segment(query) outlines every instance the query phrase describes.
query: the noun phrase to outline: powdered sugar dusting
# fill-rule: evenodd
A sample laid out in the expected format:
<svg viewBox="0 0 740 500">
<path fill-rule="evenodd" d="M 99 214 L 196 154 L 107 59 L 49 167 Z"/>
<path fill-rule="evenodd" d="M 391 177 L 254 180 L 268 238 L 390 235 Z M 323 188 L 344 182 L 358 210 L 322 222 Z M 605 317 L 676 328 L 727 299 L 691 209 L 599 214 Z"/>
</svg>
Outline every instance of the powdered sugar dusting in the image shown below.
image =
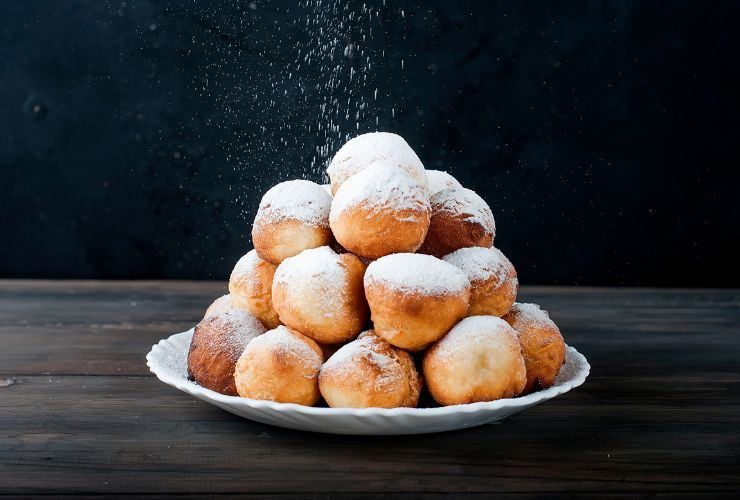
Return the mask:
<svg viewBox="0 0 740 500">
<path fill-rule="evenodd" d="M 500 342 L 500 335 L 509 335 L 517 343 L 516 334 L 512 328 L 506 321 L 494 316 L 472 316 L 464 319 L 454 326 L 447 335 L 440 340 L 437 349 L 437 355 L 444 357 L 455 357 L 460 350 L 472 349 L 476 345 Z"/>
<path fill-rule="evenodd" d="M 385 388 L 392 389 L 398 382 L 398 378 L 403 375 L 404 371 L 395 353 L 395 349 L 389 345 L 383 346 L 384 341 L 368 330 L 362 333 L 357 339 L 343 346 L 324 363 L 322 370 L 331 370 L 350 375 L 356 368 L 356 364 L 363 359 L 378 368 L 379 372 L 377 376 L 372 382 L 374 390 L 381 391 Z M 387 351 L 385 353 L 378 351 Z"/>
<path fill-rule="evenodd" d="M 461 218 L 470 222 L 478 224 L 490 233 L 495 235 L 495 221 L 491 210 L 489 206 L 478 194 L 471 190 L 464 188 L 449 188 L 441 191 L 432 196 L 431 201 L 433 213 L 442 212 Z"/>
<path fill-rule="evenodd" d="M 556 325 L 549 316 L 549 313 L 541 308 L 538 304 L 530 303 L 521 303 L 515 302 L 506 318 L 512 321 L 512 326 L 516 329 L 517 327 L 522 328 L 554 328 L 559 330 Z"/>
<path fill-rule="evenodd" d="M 373 262 L 368 267 L 364 279 L 365 287 L 376 282 L 396 290 L 409 293 L 423 293 L 431 295 L 454 294 L 460 293 L 470 286 L 469 281 L 463 272 L 453 265 L 431 256 L 422 254 L 401 253 L 385 256 Z"/>
<path fill-rule="evenodd" d="M 233 308 L 231 301 L 231 297 L 229 293 L 216 299 L 207 309 L 204 315 L 204 317 Z"/>
<path fill-rule="evenodd" d="M 347 274 L 338 254 L 327 246 L 305 250 L 296 256 L 286 259 L 278 266 L 274 276 L 274 283 L 282 284 L 299 294 L 321 298 L 321 313 L 327 317 L 331 317 L 339 313 L 335 305 L 343 303 L 345 286 Z"/>
<path fill-rule="evenodd" d="M 253 339 L 249 343 L 249 350 L 278 349 L 314 370 L 318 371 L 322 363 L 322 358 L 308 343 L 292 333 L 289 329 L 281 325 L 276 328 L 265 333 Z"/>
<path fill-rule="evenodd" d="M 343 211 L 349 208 L 360 206 L 368 212 L 368 218 L 378 211 L 395 210 L 393 211 L 409 210 L 426 212 L 430 210 L 429 202 L 423 187 L 403 170 L 389 163 L 383 162 L 378 162 L 347 179 L 336 193 L 331 206 L 330 220 L 335 221 Z"/>
<path fill-rule="evenodd" d="M 251 286 L 255 285 L 258 278 L 254 271 L 260 263 L 264 262 L 257 254 L 255 250 L 253 249 L 239 259 L 231 273 L 230 278 L 230 282 L 235 283 L 240 282 Z"/>
<path fill-rule="evenodd" d="M 504 256 L 502 252 L 494 247 L 489 248 L 477 247 L 469 247 L 460 249 L 445 256 L 443 260 L 461 269 L 467 276 L 471 283 L 492 280 L 499 284 L 510 277 L 510 271 L 514 269 L 509 260 Z"/>
<path fill-rule="evenodd" d="M 260 321 L 245 310 L 235 308 L 231 308 L 214 312 L 206 316 L 196 327 L 196 331 L 200 328 L 205 328 L 211 331 L 217 331 L 219 335 L 211 334 L 205 336 L 205 347 L 216 352 L 228 352 L 236 359 L 251 340 L 263 334 L 266 330 Z"/>
<path fill-rule="evenodd" d="M 296 220 L 317 227 L 328 227 L 328 217 L 332 199 L 321 185 L 305 180 L 291 180 L 276 185 L 266 192 L 260 203 L 256 219 L 267 222 L 278 222 L 284 220 Z"/>
<path fill-rule="evenodd" d="M 427 177 L 429 185 L 429 195 L 432 196 L 438 192 L 450 188 L 462 188 L 462 185 L 451 175 L 445 171 L 433 170 L 426 170 Z"/>
<path fill-rule="evenodd" d="M 399 167 L 407 172 L 420 183 L 425 191 L 429 187 L 423 164 L 413 150 L 402 137 L 392 133 L 382 132 L 374 132 L 357 136 L 346 143 L 338 150 L 327 169 L 328 174 L 335 185 L 340 185 L 356 173 L 378 162 L 387 163 Z"/>
</svg>

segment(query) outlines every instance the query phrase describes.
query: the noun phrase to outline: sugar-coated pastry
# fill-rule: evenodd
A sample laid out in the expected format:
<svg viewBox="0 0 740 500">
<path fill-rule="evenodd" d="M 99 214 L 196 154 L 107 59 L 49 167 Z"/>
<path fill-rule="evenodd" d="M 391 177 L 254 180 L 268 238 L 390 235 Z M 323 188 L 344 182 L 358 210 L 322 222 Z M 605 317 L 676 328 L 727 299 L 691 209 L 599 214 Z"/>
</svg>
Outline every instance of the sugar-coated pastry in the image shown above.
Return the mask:
<svg viewBox="0 0 740 500">
<path fill-rule="evenodd" d="M 260 258 L 255 250 L 252 250 L 238 260 L 230 276 L 229 285 L 231 301 L 235 306 L 245 309 L 251 313 L 264 324 L 266 328 L 271 329 L 279 325 L 280 321 L 272 303 L 272 285 L 276 266 Z"/>
<path fill-rule="evenodd" d="M 425 191 L 428 187 L 428 183 L 423 165 L 416 154 L 403 138 L 393 133 L 379 132 L 373 132 L 360 135 L 350 140 L 339 149 L 333 158 L 327 170 L 331 183 L 333 193 L 336 194 L 340 186 L 353 175 L 376 163 L 390 164 L 404 170 L 422 186 Z"/>
<path fill-rule="evenodd" d="M 464 272 L 471 284 L 470 306 L 466 316 L 491 315 L 501 317 L 509 311 L 516 298 L 518 290 L 518 280 L 516 270 L 508 259 L 497 248 L 470 247 L 461 249 L 445 256 L 443 260 L 456 266 Z"/>
<path fill-rule="evenodd" d="M 375 259 L 392 253 L 417 251 L 424 240 L 429 226 L 430 214 L 429 202 L 424 188 L 403 170 L 389 163 L 376 162 L 345 181 L 335 193 L 330 212 L 330 225 L 336 239 L 344 248 L 361 257 Z"/>
<path fill-rule="evenodd" d="M 425 381 L 433 398 L 442 406 L 495 400 L 519 395 L 525 387 L 526 379 L 526 370 L 516 333 L 508 323 L 497 317 L 491 316 L 473 316 L 464 319 L 452 328 L 450 332 L 425 352 L 422 364 Z"/>
<path fill-rule="evenodd" d="M 333 193 L 332 189 L 331 184 L 321 184 L 322 187 L 327 193 L 328 194 L 333 197 Z"/>
<path fill-rule="evenodd" d="M 285 259 L 298 254 L 303 250 L 331 244 L 333 239 L 328 219 L 332 199 L 321 185 L 305 180 L 293 180 L 280 183 L 267 191 L 261 200 L 252 231 L 252 238 L 255 250 L 262 259 L 277 265 Z"/>
<path fill-rule="evenodd" d="M 363 289 L 363 276 L 366 266 L 359 258 L 350 253 L 338 254 L 328 247 L 306 250 L 294 257 L 288 258 L 279 265 L 275 273 L 272 292 L 273 304 L 281 321 L 287 326 L 306 335 L 319 343 L 335 344 L 352 340 L 365 328 L 368 316 L 368 308 Z"/>
<path fill-rule="evenodd" d="M 433 170 L 426 170 L 429 187 L 429 196 L 432 196 L 438 192 L 450 188 L 462 188 L 462 185 L 451 175 L 445 171 Z"/>
<path fill-rule="evenodd" d="M 463 272 L 453 265 L 428 255 L 406 253 L 389 255 L 375 261 L 368 266 L 364 279 L 365 294 L 369 304 L 375 333 L 394 346 L 413 351 L 420 350 L 440 338 L 465 315 L 469 305 L 470 285 Z"/>
<path fill-rule="evenodd" d="M 366 408 L 371 407 L 391 408 L 400 407 L 416 407 L 422 383 L 409 353 L 395 347 L 383 340 L 371 330 L 363 333 L 355 340 L 343 346 L 323 364 L 319 377 L 319 387 L 322 395 L 330 407 Z"/>
<path fill-rule="evenodd" d="M 188 373 L 190 378 L 202 386 L 217 392 L 228 395 L 237 395 L 233 376 L 236 362 L 247 344 L 253 339 L 265 332 L 264 326 L 253 316 L 247 311 L 236 308 L 230 308 L 206 316 L 195 328 L 191 341 L 188 357 Z"/>
<path fill-rule="evenodd" d="M 322 361 L 321 349 L 313 340 L 282 325 L 254 339 L 246 346 L 238 360 L 233 376 L 238 394 L 247 398 L 313 406 L 319 398 L 318 377 Z"/>
<path fill-rule="evenodd" d="M 425 240 L 419 252 L 441 257 L 461 248 L 477 246 L 486 248 L 492 246 L 495 234 L 495 221 L 491 210 L 487 203 L 473 191 L 465 188 L 449 188 L 438 192 L 430 198 L 432 212 L 429 229 Z"/>
<path fill-rule="evenodd" d="M 214 301 L 206 310 L 204 317 L 225 311 L 235 307 L 232 302 L 230 294 L 225 294 Z"/>
<path fill-rule="evenodd" d="M 565 344 L 558 327 L 550 318 L 547 312 L 541 309 L 538 305 L 529 303 L 515 303 L 508 314 L 503 317 L 514 329 L 517 333 L 526 367 L 527 381 L 523 392 L 527 393 L 552 386 L 565 360 Z"/>
</svg>

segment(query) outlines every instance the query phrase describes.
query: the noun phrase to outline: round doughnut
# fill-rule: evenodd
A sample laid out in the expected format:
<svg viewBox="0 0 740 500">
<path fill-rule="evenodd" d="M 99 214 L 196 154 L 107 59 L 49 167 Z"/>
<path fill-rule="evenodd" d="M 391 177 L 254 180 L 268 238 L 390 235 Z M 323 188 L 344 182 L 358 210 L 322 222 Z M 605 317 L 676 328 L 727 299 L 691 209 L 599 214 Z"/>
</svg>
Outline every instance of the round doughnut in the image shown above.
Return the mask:
<svg viewBox="0 0 740 500">
<path fill-rule="evenodd" d="M 366 408 L 371 407 L 391 408 L 400 407 L 416 407 L 420 393 L 421 381 L 410 355 L 406 352 L 391 345 L 370 330 L 363 333 L 355 340 L 343 346 L 324 363 L 319 376 L 319 387 L 322 395 L 330 407 Z"/>
<path fill-rule="evenodd" d="M 374 261 L 368 267 L 364 278 L 365 294 L 368 301 L 375 333 L 394 346 L 413 351 L 420 350 L 443 336 L 456 323 L 464 317 L 469 305 L 470 285 L 463 272 L 454 266 L 432 256 L 419 254 L 393 254 Z"/>
<path fill-rule="evenodd" d="M 276 266 L 260 258 L 255 250 L 252 250 L 238 260 L 230 276 L 229 287 L 232 303 L 237 307 L 245 309 L 256 317 L 269 329 L 277 327 L 280 321 L 272 303 L 272 285 Z"/>
<path fill-rule="evenodd" d="M 465 188 L 449 188 L 440 191 L 431 197 L 431 216 L 429 229 L 425 240 L 418 252 L 441 257 L 461 248 L 477 246 L 482 247 L 491 247 L 495 236 L 495 221 L 489 205 L 473 191 Z"/>
<path fill-rule="evenodd" d="M 552 386 L 565 360 L 566 349 L 564 341 L 558 327 L 550 318 L 548 313 L 535 304 L 525 303 L 515 303 L 508 314 L 502 318 L 514 328 L 517 333 L 526 367 L 527 381 L 523 392 L 527 393 Z"/>
<path fill-rule="evenodd" d="M 204 387 L 226 395 L 237 395 L 233 377 L 235 365 L 240 355 L 249 341 L 265 332 L 265 328 L 256 318 L 246 311 L 236 308 L 231 308 L 207 316 L 196 325 L 188 353 L 188 377 Z"/>
<path fill-rule="evenodd" d="M 429 226 L 430 210 L 428 198 L 423 187 L 403 170 L 388 163 L 375 163 L 346 180 L 336 192 L 331 206 L 330 217 L 330 225 L 336 239 L 345 249 L 364 258 L 375 259 L 392 253 L 417 251 L 424 240 Z"/>
<path fill-rule="evenodd" d="M 272 291 L 273 304 L 281 321 L 287 326 L 304 334 L 317 342 L 331 344 L 346 342 L 355 338 L 367 325 L 368 309 L 363 290 L 363 275 L 367 266 L 357 257 L 349 253 L 338 254 L 328 247 L 319 248 L 306 250 L 294 257 L 288 258 L 279 265 L 275 273 Z"/>
<path fill-rule="evenodd" d="M 306 249 L 332 244 L 333 239 L 329 225 L 328 217 L 332 199 L 320 185 L 306 180 L 293 180 L 278 184 L 266 192 L 261 201 L 253 224 L 252 237 L 255 250 L 262 259 L 275 265 L 287 258 L 296 255 Z"/>
<path fill-rule="evenodd" d="M 333 196 L 333 192 L 332 189 L 331 184 L 322 184 L 321 187 L 331 196 Z"/>
<path fill-rule="evenodd" d="M 457 250 L 445 256 L 443 260 L 456 266 L 464 272 L 471 284 L 470 306 L 466 316 L 492 315 L 500 317 L 507 313 L 515 301 L 519 285 L 516 270 L 508 259 L 496 248 L 469 247 Z"/>
<path fill-rule="evenodd" d="M 233 308 L 234 306 L 232 302 L 230 294 L 226 294 L 213 301 L 205 311 L 204 318 L 210 315 L 226 311 Z"/>
<path fill-rule="evenodd" d="M 426 170 L 427 177 L 429 185 L 429 195 L 430 197 L 442 190 L 450 188 L 462 188 L 462 185 L 451 175 L 445 171 L 433 170 Z"/>
<path fill-rule="evenodd" d="M 321 350 L 313 340 L 282 325 L 254 339 L 247 345 L 238 359 L 233 376 L 238 394 L 247 398 L 313 406 L 319 398 L 318 377 L 322 361 Z"/>
<path fill-rule="evenodd" d="M 433 398 L 442 406 L 495 400 L 518 395 L 524 389 L 526 381 L 526 369 L 515 331 L 502 319 L 492 316 L 474 316 L 466 318 L 459 323 L 444 337 L 425 352 L 422 363 L 425 381 Z"/>
<path fill-rule="evenodd" d="M 403 138 L 396 134 L 384 132 L 374 132 L 360 135 L 348 141 L 336 153 L 327 169 L 330 179 L 333 193 L 335 194 L 341 185 L 353 175 L 376 163 L 384 163 L 399 167 L 404 170 L 422 186 L 426 192 L 428 183 L 423 165 L 416 154 Z"/>
</svg>

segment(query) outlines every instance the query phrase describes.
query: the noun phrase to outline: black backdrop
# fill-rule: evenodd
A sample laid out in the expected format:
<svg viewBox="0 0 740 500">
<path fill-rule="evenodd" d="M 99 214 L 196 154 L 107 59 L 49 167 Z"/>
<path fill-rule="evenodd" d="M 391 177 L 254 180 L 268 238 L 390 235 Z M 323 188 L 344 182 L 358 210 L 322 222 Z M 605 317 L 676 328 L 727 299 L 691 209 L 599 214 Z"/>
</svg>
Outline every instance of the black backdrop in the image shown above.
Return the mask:
<svg viewBox="0 0 740 500">
<path fill-rule="evenodd" d="M 534 2 L 366 1 L 338 7 L 335 2 L 243 2 L 217 6 L 209 2 L 4 0 L 0 17 L 0 277 L 226 278 L 235 260 L 250 247 L 249 230 L 261 193 L 280 180 L 299 177 L 321 180 L 322 152 L 332 153 L 339 141 L 326 141 L 328 118 L 318 106 L 328 98 L 329 109 L 365 103 L 360 117 L 337 113 L 330 136 L 382 129 L 402 134 L 428 167 L 447 170 L 490 202 L 498 223 L 497 245 L 513 260 L 523 283 L 554 284 L 740 286 L 736 254 L 740 69 L 739 2 Z M 312 50 L 331 38 L 338 33 L 335 58 Z"/>
</svg>

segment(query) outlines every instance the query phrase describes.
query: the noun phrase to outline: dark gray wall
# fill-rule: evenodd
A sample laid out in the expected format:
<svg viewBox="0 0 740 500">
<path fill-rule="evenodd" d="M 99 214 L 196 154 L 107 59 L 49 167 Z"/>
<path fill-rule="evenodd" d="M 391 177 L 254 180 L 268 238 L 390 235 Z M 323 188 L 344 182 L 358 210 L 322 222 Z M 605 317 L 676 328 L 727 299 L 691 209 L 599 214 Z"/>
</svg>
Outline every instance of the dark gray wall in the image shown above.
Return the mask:
<svg viewBox="0 0 740 500">
<path fill-rule="evenodd" d="M 404 135 L 428 167 L 446 169 L 489 201 L 498 221 L 497 243 L 517 266 L 523 283 L 722 286 L 740 285 L 736 256 L 740 69 L 737 2 L 448 2 L 365 2 L 375 10 L 364 15 L 359 1 L 346 10 L 327 0 L 320 7 L 290 2 L 235 3 L 131 1 L 126 2 L 5 0 L 0 18 L 0 277 L 225 278 L 236 259 L 250 247 L 250 225 L 262 192 L 278 181 L 301 176 L 321 181 L 322 160 L 316 147 L 336 148 L 340 142 L 328 139 L 318 105 L 324 101 L 366 98 L 359 132 L 380 128 Z M 340 49 L 353 42 L 353 57 L 317 55 L 298 69 L 299 57 L 334 33 L 341 33 Z M 334 116 L 340 134 L 355 134 L 357 120 Z M 351 67 L 365 75 L 364 85 L 346 80 Z M 339 88 L 326 87 L 331 71 L 338 71 Z M 366 73 L 359 49 L 373 58 Z"/>
</svg>

